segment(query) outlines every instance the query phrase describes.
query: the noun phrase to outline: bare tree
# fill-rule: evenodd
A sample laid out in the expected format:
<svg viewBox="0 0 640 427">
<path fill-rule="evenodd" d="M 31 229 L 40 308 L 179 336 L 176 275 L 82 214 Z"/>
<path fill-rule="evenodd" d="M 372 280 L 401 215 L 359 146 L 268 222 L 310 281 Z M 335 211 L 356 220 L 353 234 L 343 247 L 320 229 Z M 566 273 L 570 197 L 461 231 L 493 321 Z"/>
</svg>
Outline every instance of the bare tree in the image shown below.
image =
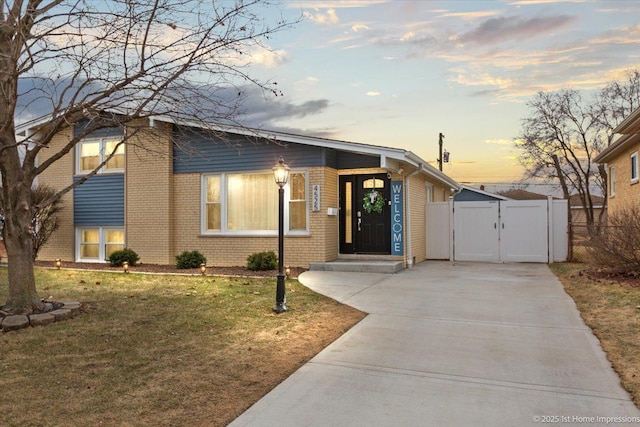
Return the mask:
<svg viewBox="0 0 640 427">
<path fill-rule="evenodd" d="M 42 202 L 52 198 L 53 202 L 35 210 L 31 228 L 33 251 L 32 258 L 35 260 L 39 251 L 58 227 L 59 223 L 57 215 L 62 208 L 61 201 L 59 198 L 53 198 L 57 192 L 54 188 L 46 185 L 40 185 L 32 188 L 32 201 L 37 206 L 41 206 Z M 4 238 L 4 210 L 0 204 L 0 226 L 2 229 L 3 240 Z"/>
<path fill-rule="evenodd" d="M 74 149 L 83 138 L 101 128 L 127 126 L 126 136 L 120 144 L 131 144 L 136 125 L 153 114 L 203 125 L 222 120 L 232 121 L 238 110 L 245 86 L 258 87 L 275 95 L 279 95 L 274 82 L 260 81 L 250 76 L 248 67 L 256 53 L 271 53 L 267 41 L 272 34 L 290 27 L 292 23 L 279 20 L 268 25 L 264 17 L 269 0 L 113 0 L 102 2 L 86 0 L 2 0 L 0 20 L 0 170 L 2 177 L 0 200 L 5 212 L 5 241 L 8 257 L 9 297 L 4 309 L 24 313 L 42 310 L 43 305 L 36 292 L 32 255 L 31 221 L 36 211 L 45 207 L 93 175 L 111 159 L 113 152 L 91 173 L 37 204 L 30 190 L 36 177 Z M 34 116 L 36 109 L 44 107 L 52 118 L 41 125 L 36 133 L 20 141 L 15 135 L 16 117 Z M 81 119 L 89 121 L 56 152 L 50 152 L 52 137 Z"/>
<path fill-rule="evenodd" d="M 572 194 L 577 194 L 581 202 L 589 228 L 600 223 L 605 209 L 596 217 L 593 198 L 594 192 L 606 194 L 607 176 L 604 166 L 593 162 L 593 158 L 613 141 L 613 129 L 632 111 L 640 105 L 640 73 L 635 70 L 628 73 L 626 82 L 611 82 L 589 101 L 584 101 L 580 93 L 574 90 L 567 89 L 554 92 L 539 92 L 528 104 L 531 113 L 522 122 L 522 132 L 516 143 L 521 164 L 527 168 L 527 178 L 537 178 L 561 184 L 566 199 Z"/>
<path fill-rule="evenodd" d="M 40 250 L 58 228 L 59 224 L 58 215 L 62 208 L 61 199 L 54 197 L 58 191 L 52 187 L 45 185 L 38 185 L 32 191 L 32 200 L 36 207 L 34 218 L 32 220 L 32 232 L 33 250 L 32 259 L 35 260 Z M 42 203 L 49 199 L 54 200 L 50 203 L 45 205 Z"/>
</svg>

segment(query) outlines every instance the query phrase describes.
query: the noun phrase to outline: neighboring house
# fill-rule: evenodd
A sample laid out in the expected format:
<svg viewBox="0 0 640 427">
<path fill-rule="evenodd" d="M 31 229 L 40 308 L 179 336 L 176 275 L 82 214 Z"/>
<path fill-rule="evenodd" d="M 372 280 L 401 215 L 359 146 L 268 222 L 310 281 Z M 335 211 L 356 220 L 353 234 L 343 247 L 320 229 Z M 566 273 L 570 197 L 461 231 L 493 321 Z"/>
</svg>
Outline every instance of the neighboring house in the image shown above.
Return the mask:
<svg viewBox="0 0 640 427">
<path fill-rule="evenodd" d="M 103 262 L 112 251 L 126 247 L 136 250 L 145 264 L 174 264 L 176 255 L 186 250 L 199 250 L 212 266 L 242 266 L 251 253 L 277 249 L 278 219 L 278 189 L 271 170 L 281 156 L 291 169 L 289 181 L 285 188 L 285 264 L 307 268 L 311 262 L 333 261 L 343 254 L 365 254 L 387 260 L 399 260 L 408 265 L 427 259 L 425 204 L 429 202 L 447 200 L 459 187 L 457 183 L 411 152 L 401 149 L 221 125 L 215 133 L 190 125 L 159 117 L 144 122 L 132 138 L 100 172 L 64 195 L 59 228 L 38 255 L 41 260 L 60 259 L 81 262 Z M 132 131 L 132 127 L 103 129 L 90 135 L 39 177 L 39 183 L 62 189 L 93 169 L 124 135 Z M 43 156 L 54 154 L 83 124 L 75 124 L 56 135 L 50 148 L 41 152 Z M 37 139 L 37 128 L 47 122 L 47 118 L 21 126 L 17 133 Z M 364 197 L 384 197 L 384 204 L 372 204 L 382 211 L 367 212 Z"/>
<path fill-rule="evenodd" d="M 608 214 L 613 215 L 622 210 L 631 206 L 640 207 L 640 186 L 639 182 L 640 176 L 639 160 L 640 142 L 640 108 L 633 112 L 618 126 L 614 129 L 614 133 L 622 135 L 599 154 L 594 160 L 599 163 L 605 163 L 608 176 Z"/>
<path fill-rule="evenodd" d="M 501 201 L 509 200 L 508 198 L 501 195 L 487 192 L 482 189 L 483 188 L 479 189 L 465 185 L 462 185 L 460 190 L 454 195 L 454 202 L 482 201 Z"/>
<path fill-rule="evenodd" d="M 578 194 L 573 194 L 570 198 L 571 219 L 573 224 L 579 226 L 586 226 L 587 222 L 582 202 Z M 595 223 L 597 224 L 602 214 L 602 223 L 606 225 L 607 217 L 607 212 L 604 206 L 604 198 L 596 195 L 591 195 Z"/>
<path fill-rule="evenodd" d="M 518 200 L 544 200 L 549 199 L 547 195 L 531 192 L 526 190 L 518 189 L 514 189 L 510 190 L 499 192 L 499 194 L 509 199 Z"/>
</svg>

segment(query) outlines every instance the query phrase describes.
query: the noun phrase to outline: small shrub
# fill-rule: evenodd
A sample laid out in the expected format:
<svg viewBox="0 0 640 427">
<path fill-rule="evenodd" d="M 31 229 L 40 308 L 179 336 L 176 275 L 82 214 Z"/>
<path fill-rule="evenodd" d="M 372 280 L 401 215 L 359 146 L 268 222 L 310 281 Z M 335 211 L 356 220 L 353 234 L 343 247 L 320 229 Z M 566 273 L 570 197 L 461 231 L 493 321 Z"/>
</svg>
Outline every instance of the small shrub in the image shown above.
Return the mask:
<svg viewBox="0 0 640 427">
<path fill-rule="evenodd" d="M 181 269 L 198 268 L 202 263 L 206 263 L 206 259 L 199 251 L 195 250 L 193 251 L 185 251 L 180 254 L 176 256 L 176 268 Z"/>
<path fill-rule="evenodd" d="M 273 270 L 278 267 L 278 259 L 276 255 L 273 251 L 268 251 L 266 252 L 254 253 L 247 258 L 248 265 L 248 269 L 254 271 Z"/>
<path fill-rule="evenodd" d="M 609 216 L 608 225 L 592 235 L 590 251 L 592 258 L 602 267 L 612 269 L 622 272 L 640 271 L 640 207 L 634 206 Z"/>
<path fill-rule="evenodd" d="M 122 266 L 123 262 L 126 261 L 128 262 L 130 266 L 135 266 L 138 260 L 140 259 L 137 253 L 131 249 L 125 248 L 126 249 L 119 250 L 112 253 L 108 258 L 110 265 L 118 267 Z"/>
</svg>

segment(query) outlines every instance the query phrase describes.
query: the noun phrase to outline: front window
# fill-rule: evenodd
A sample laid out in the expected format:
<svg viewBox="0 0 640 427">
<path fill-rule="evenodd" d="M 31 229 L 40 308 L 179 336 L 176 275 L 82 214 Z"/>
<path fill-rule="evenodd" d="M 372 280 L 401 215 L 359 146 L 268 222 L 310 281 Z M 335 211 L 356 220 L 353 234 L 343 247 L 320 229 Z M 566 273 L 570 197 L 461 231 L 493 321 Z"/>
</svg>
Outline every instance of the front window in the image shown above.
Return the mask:
<svg viewBox="0 0 640 427">
<path fill-rule="evenodd" d="M 634 152 L 631 156 L 630 158 L 631 162 L 631 183 L 635 183 L 638 182 L 639 178 L 638 161 L 638 152 Z"/>
<path fill-rule="evenodd" d="M 124 171 L 125 165 L 125 149 L 120 137 L 108 138 L 90 139 L 82 141 L 78 144 L 78 161 L 76 167 L 76 173 L 81 174 L 89 173 L 94 170 L 113 153 L 113 155 L 107 162 L 97 173 L 114 172 L 120 172 Z"/>
<path fill-rule="evenodd" d="M 272 235 L 278 231 L 278 186 L 275 184 L 272 171 L 267 173 L 252 173 L 211 175 L 203 177 L 203 233 L 256 234 Z M 307 192 L 307 178 L 305 172 L 292 172 L 288 183 L 285 187 L 285 208 L 284 217 L 286 230 L 296 232 L 306 232 L 308 221 Z"/>
<path fill-rule="evenodd" d="M 227 175 L 227 215 L 226 228 L 230 231 L 278 230 L 278 188 L 274 181 L 273 174 L 269 174 L 233 174 Z"/>
<path fill-rule="evenodd" d="M 96 227 L 77 229 L 78 251 L 77 257 L 79 261 L 92 262 L 104 262 L 113 252 L 124 249 L 124 230 L 119 229 Z"/>
</svg>

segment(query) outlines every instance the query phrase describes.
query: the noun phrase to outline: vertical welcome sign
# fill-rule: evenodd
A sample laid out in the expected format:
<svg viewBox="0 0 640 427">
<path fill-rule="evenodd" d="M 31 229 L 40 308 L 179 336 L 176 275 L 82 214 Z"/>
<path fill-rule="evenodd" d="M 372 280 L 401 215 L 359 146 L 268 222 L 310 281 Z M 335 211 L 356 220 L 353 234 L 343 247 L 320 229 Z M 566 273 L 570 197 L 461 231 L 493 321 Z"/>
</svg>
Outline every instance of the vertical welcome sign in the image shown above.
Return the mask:
<svg viewBox="0 0 640 427">
<path fill-rule="evenodd" d="M 391 184 L 391 255 L 403 255 L 403 181 L 392 181 Z"/>
</svg>

